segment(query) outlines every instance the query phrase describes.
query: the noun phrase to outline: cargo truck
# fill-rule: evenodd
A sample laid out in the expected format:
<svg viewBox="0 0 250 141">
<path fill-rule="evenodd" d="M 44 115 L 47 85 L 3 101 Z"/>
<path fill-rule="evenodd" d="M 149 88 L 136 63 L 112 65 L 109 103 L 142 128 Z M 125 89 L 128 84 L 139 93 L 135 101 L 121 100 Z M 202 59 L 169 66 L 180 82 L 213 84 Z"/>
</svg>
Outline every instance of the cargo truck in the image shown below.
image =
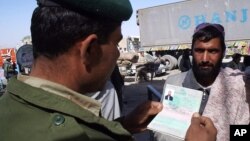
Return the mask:
<svg viewBox="0 0 250 141">
<path fill-rule="evenodd" d="M 225 29 L 225 38 L 227 47 L 226 52 L 226 57 L 228 57 L 235 53 L 239 53 L 243 55 L 249 55 L 250 51 L 249 47 L 250 43 L 250 0 L 187 0 L 180 2 L 156 6 L 137 10 L 137 23 L 140 29 L 140 33 L 141 49 L 145 51 L 149 52 L 153 54 L 158 54 L 162 56 L 168 61 L 169 65 L 173 68 L 180 63 L 182 53 L 183 49 L 190 49 L 191 47 L 192 36 L 195 28 L 198 24 L 206 22 L 213 23 L 218 23 L 223 25 Z"/>
</svg>

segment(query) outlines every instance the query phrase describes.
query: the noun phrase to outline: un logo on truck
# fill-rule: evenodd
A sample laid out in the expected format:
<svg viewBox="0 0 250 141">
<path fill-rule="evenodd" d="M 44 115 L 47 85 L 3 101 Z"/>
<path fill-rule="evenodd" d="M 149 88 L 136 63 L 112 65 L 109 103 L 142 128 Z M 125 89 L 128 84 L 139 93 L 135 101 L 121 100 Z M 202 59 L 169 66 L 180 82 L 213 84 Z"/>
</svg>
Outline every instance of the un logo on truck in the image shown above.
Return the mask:
<svg viewBox="0 0 250 141">
<path fill-rule="evenodd" d="M 188 29 L 191 25 L 191 20 L 189 16 L 183 15 L 185 16 L 181 16 L 179 19 L 179 23 L 178 26 L 182 29 Z"/>
</svg>

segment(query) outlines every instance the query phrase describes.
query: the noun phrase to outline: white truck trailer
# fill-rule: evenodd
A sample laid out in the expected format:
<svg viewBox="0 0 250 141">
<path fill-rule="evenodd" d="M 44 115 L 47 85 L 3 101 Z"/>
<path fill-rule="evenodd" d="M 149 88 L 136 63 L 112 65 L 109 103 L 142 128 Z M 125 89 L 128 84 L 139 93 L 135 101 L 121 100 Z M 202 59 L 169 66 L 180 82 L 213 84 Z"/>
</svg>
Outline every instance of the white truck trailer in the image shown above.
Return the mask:
<svg viewBox="0 0 250 141">
<path fill-rule="evenodd" d="M 227 48 L 226 53 L 227 56 L 237 52 L 245 55 L 250 54 L 250 9 L 250 0 L 188 0 L 179 2 L 141 9 L 137 10 L 137 20 L 140 30 L 141 47 L 142 47 L 144 51 L 150 51 L 159 53 L 162 55 L 168 54 L 173 56 L 177 58 L 181 55 L 180 50 L 187 48 L 191 48 L 191 44 L 193 32 L 195 28 L 198 24 L 206 22 L 213 23 L 218 23 L 223 25 L 225 29 L 225 36 Z"/>
</svg>

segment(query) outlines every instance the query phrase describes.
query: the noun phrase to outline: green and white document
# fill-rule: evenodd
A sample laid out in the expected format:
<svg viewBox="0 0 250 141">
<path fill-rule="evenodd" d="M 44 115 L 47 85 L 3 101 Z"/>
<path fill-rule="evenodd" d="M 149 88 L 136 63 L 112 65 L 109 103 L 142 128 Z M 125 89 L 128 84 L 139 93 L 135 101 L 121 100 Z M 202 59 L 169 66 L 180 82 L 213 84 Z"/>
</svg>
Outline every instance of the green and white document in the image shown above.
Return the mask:
<svg viewBox="0 0 250 141">
<path fill-rule="evenodd" d="M 177 138 L 177 139 L 184 140 L 188 127 L 190 126 L 191 120 L 193 113 L 198 112 L 200 107 L 203 92 L 198 90 L 191 89 L 177 86 L 167 84 L 163 92 L 162 96 L 161 101 L 163 104 L 163 109 L 151 122 L 148 126 L 148 129 Z"/>
</svg>

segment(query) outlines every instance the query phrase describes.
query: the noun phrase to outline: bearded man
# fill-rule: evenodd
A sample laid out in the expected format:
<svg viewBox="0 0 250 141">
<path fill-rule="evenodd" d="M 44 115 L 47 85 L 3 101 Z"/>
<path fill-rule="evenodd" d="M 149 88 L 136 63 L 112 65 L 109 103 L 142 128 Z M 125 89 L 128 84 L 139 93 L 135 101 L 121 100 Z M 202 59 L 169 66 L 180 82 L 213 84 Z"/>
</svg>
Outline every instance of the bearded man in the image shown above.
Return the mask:
<svg viewBox="0 0 250 141">
<path fill-rule="evenodd" d="M 244 80 L 244 75 L 238 70 L 233 70 L 229 68 L 222 69 L 222 60 L 224 56 L 226 47 L 225 44 L 225 37 L 224 28 L 221 24 L 202 23 L 196 27 L 193 35 L 192 44 L 192 57 L 193 55 L 192 67 L 189 71 L 174 75 L 167 78 L 165 85 L 170 84 L 189 88 L 203 91 L 203 96 L 200 108 L 199 113 L 212 119 L 218 131 L 217 137 L 217 141 L 229 141 L 230 125 L 237 124 L 249 124 L 249 91 L 247 91 L 246 86 Z M 159 133 L 155 133 L 155 136 L 158 141 L 170 140 L 171 137 L 167 137 Z"/>
</svg>

